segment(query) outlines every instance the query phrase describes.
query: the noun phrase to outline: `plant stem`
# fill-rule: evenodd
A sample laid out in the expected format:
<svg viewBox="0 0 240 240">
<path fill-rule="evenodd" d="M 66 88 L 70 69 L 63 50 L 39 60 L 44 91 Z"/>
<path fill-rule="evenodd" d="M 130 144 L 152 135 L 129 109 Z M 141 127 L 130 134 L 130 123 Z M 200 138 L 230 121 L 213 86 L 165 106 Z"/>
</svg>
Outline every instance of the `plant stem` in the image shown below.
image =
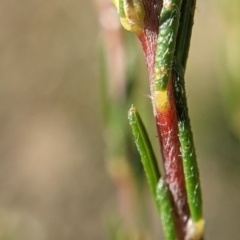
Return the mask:
<svg viewBox="0 0 240 240">
<path fill-rule="evenodd" d="M 161 27 L 160 25 L 157 44 L 156 57 L 154 75 L 154 92 L 153 101 L 158 132 L 166 177 L 166 181 L 173 199 L 173 207 L 176 217 L 176 226 L 178 239 L 184 239 L 187 220 L 189 217 L 189 210 L 186 191 L 182 159 L 180 149 L 180 145 L 178 127 L 178 121 L 173 90 L 172 70 L 177 36 L 179 27 L 180 11 L 182 4 L 182 0 L 173 0 L 171 1 L 163 1 L 163 7 L 160 16 Z"/>
<path fill-rule="evenodd" d="M 174 234 L 178 240 L 183 240 L 187 239 L 198 240 L 202 237 L 204 222 L 202 218 L 202 205 L 200 184 L 192 133 L 187 109 L 187 105 L 184 81 L 184 75 L 188 54 L 192 29 L 195 7 L 195 0 L 165 0 L 161 1 L 153 0 L 139 0 L 142 4 L 140 10 L 145 16 L 143 25 L 141 25 L 141 31 L 136 33 L 140 40 L 145 54 L 149 77 L 151 95 L 155 120 L 163 159 L 165 174 L 165 183 L 162 182 L 156 193 L 154 189 L 157 179 L 156 168 L 158 172 L 156 160 L 152 155 L 152 149 L 141 121 L 134 107 L 129 111 L 130 122 L 138 149 L 143 159 L 143 163 L 153 196 L 158 195 L 159 211 L 162 212 L 162 207 L 168 205 L 170 210 L 171 224 L 167 220 L 167 214 L 163 213 L 162 222 L 166 224 L 166 228 L 168 239 L 174 239 Z M 139 27 L 137 22 L 132 22 L 132 16 L 125 14 L 124 19 L 128 24 L 132 24 L 129 30 L 134 32 L 135 27 Z M 163 199 L 167 191 L 171 201 L 167 203 L 161 203 L 159 199 Z M 124 11 L 128 11 L 127 6 L 131 1 L 120 0 L 126 4 Z M 175 232 L 168 232 L 167 225 L 169 225 L 169 230 L 174 224 Z M 134 7 L 129 10 L 134 16 Z"/>
<path fill-rule="evenodd" d="M 180 144 L 178 134 L 178 122 L 176 109 L 174 97 L 173 92 L 173 86 L 172 77 L 170 77 L 167 90 L 165 91 L 158 91 L 159 96 L 155 97 L 156 114 L 155 119 L 156 117 L 157 127 L 163 160 L 164 168 L 166 177 L 166 182 L 169 188 L 171 195 L 173 199 L 173 208 L 177 219 L 176 222 L 176 226 L 178 235 L 178 239 L 184 239 L 184 234 L 186 226 L 186 221 L 189 217 L 189 210 L 187 201 L 185 184 L 182 161 L 180 149 Z"/>
</svg>

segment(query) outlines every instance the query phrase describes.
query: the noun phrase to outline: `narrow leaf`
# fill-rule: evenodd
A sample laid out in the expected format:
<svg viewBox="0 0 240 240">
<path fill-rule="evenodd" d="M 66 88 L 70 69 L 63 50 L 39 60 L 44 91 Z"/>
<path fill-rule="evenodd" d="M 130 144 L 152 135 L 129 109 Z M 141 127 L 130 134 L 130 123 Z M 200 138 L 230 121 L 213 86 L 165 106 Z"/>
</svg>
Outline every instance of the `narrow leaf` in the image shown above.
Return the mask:
<svg viewBox="0 0 240 240">
<path fill-rule="evenodd" d="M 152 146 L 149 139 L 148 135 L 141 119 L 135 107 L 133 106 L 132 106 L 129 111 L 128 115 L 129 123 L 131 127 L 135 142 L 136 145 L 140 154 L 142 163 L 145 171 L 146 175 L 150 188 L 150 189 L 155 201 L 156 201 L 156 187 L 158 183 L 160 176 L 159 168 L 158 167 L 156 158 L 154 154 Z"/>
<path fill-rule="evenodd" d="M 160 20 L 161 24 L 159 29 L 159 33 L 157 43 L 155 70 L 154 89 L 157 90 L 166 90 L 168 85 L 169 78 L 171 74 L 175 48 L 176 44 L 176 40 L 178 31 L 180 15 L 180 11 L 182 2 L 182 0 L 164 0 L 163 5 L 160 16 Z"/>
<path fill-rule="evenodd" d="M 174 95 L 175 99 L 178 118 L 179 137 L 181 148 L 181 153 L 183 162 L 184 174 L 187 192 L 188 202 L 190 210 L 192 221 L 195 223 L 202 221 L 202 200 L 200 182 L 198 168 L 196 158 L 196 154 L 194 145 L 193 136 L 191 129 L 190 120 L 188 114 L 187 102 L 186 97 L 184 82 L 183 71 L 177 62 L 175 63 L 174 80 Z"/>
<path fill-rule="evenodd" d="M 160 180 L 157 187 L 157 204 L 162 223 L 164 232 L 165 240 L 177 240 L 177 235 L 175 231 L 175 222 L 172 205 L 170 198 L 168 187 L 163 179 L 160 179 Z"/>
</svg>

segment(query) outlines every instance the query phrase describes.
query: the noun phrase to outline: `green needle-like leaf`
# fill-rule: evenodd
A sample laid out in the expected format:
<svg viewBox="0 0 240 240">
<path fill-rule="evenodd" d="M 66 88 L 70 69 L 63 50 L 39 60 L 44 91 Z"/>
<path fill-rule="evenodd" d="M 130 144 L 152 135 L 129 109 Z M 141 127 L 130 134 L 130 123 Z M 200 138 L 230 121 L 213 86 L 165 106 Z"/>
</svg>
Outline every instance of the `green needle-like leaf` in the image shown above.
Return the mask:
<svg viewBox="0 0 240 240">
<path fill-rule="evenodd" d="M 150 188 L 150 189 L 155 201 L 156 201 L 156 187 L 160 178 L 160 174 L 156 158 L 154 154 L 152 146 L 149 139 L 148 135 L 141 119 L 135 107 L 133 106 L 132 106 L 129 111 L 128 115 L 129 123 L 131 127 L 135 142 L 136 145 L 140 154 L 142 163 L 145 171 L 146 175 Z"/>
<path fill-rule="evenodd" d="M 155 75 L 154 86 L 155 90 L 166 90 L 168 83 L 169 78 L 171 74 L 174 54 L 176 44 L 176 40 L 178 31 L 180 15 L 180 11 L 182 2 L 182 0 L 172 0 L 170 1 L 163 1 L 163 5 L 160 16 L 160 20 L 161 24 L 159 30 L 157 45 L 156 57 L 155 70 Z"/>
<path fill-rule="evenodd" d="M 164 232 L 165 240 L 176 240 L 177 238 L 177 236 L 175 230 L 175 224 L 174 217 L 171 200 L 170 200 L 168 187 L 163 179 L 160 179 L 160 180 L 157 187 L 157 204 L 162 223 Z"/>
<path fill-rule="evenodd" d="M 182 4 L 180 21 L 177 39 L 176 46 L 176 53 L 175 55 L 179 61 L 180 61 L 183 68 L 185 71 L 190 44 L 193 23 L 195 10 L 196 0 L 183 0 Z"/>
<path fill-rule="evenodd" d="M 187 105 L 185 89 L 184 82 L 183 71 L 177 62 L 175 63 L 174 80 L 174 95 L 175 99 L 178 118 L 179 138 L 181 146 L 181 156 L 182 154 L 184 172 L 186 185 L 188 200 L 192 221 L 196 222 L 202 219 L 202 201 L 200 183 L 197 163 L 196 156 L 191 128 Z"/>
</svg>

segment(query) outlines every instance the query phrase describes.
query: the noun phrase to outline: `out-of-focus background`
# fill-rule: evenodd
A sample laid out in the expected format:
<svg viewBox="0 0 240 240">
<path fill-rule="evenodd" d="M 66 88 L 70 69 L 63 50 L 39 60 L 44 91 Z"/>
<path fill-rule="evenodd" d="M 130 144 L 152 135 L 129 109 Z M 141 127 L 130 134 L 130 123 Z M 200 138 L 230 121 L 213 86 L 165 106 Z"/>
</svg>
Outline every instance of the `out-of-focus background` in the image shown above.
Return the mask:
<svg viewBox="0 0 240 240">
<path fill-rule="evenodd" d="M 96 239 L 101 240 L 106 239 L 106 217 L 115 201 L 114 187 L 105 168 L 104 149 L 98 75 L 98 61 L 99 33 L 96 6 L 93 1 L 74 0 L 52 1 L 21 0 L 0 0 L 0 189 L 0 239 L 25 240 L 80 239 L 89 240 Z M 190 112 L 201 175 L 206 223 L 206 239 L 217 240 L 240 239 L 240 150 L 239 146 L 240 128 L 240 53 L 240 29 L 239 8 L 227 0 L 217 1 L 198 0 L 195 22 L 187 70 L 186 82 Z M 143 89 L 141 97 L 150 101 L 146 96 L 149 89 Z"/>
</svg>

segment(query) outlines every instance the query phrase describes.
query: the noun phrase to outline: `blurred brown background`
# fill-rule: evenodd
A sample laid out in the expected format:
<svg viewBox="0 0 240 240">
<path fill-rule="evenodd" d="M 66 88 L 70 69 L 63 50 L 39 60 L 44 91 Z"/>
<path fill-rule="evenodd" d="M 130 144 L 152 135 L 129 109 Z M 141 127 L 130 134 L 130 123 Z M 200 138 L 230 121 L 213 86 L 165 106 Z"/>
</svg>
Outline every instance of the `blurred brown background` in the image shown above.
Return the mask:
<svg viewBox="0 0 240 240">
<path fill-rule="evenodd" d="M 104 145 L 101 130 L 101 119 L 97 59 L 97 52 L 99 37 L 97 16 L 93 1 L 75 0 L 42 0 L 0 0 L 0 184 L 0 239 L 26 240 L 71 239 L 101 240 L 106 239 L 104 228 L 104 213 L 108 212 L 114 202 L 114 189 L 104 165 Z M 233 133 L 239 131 L 227 116 L 223 91 L 228 79 L 223 77 L 227 75 L 225 52 L 230 29 L 224 15 L 224 9 L 215 1 L 198 0 L 195 22 L 187 72 L 187 85 L 189 106 L 201 174 L 206 222 L 206 239 L 217 240 L 240 239 L 240 184 L 239 172 L 240 152 L 238 135 Z M 148 89 L 143 89 L 142 96 L 148 94 Z M 238 118 L 234 122 L 238 123 Z"/>
</svg>

